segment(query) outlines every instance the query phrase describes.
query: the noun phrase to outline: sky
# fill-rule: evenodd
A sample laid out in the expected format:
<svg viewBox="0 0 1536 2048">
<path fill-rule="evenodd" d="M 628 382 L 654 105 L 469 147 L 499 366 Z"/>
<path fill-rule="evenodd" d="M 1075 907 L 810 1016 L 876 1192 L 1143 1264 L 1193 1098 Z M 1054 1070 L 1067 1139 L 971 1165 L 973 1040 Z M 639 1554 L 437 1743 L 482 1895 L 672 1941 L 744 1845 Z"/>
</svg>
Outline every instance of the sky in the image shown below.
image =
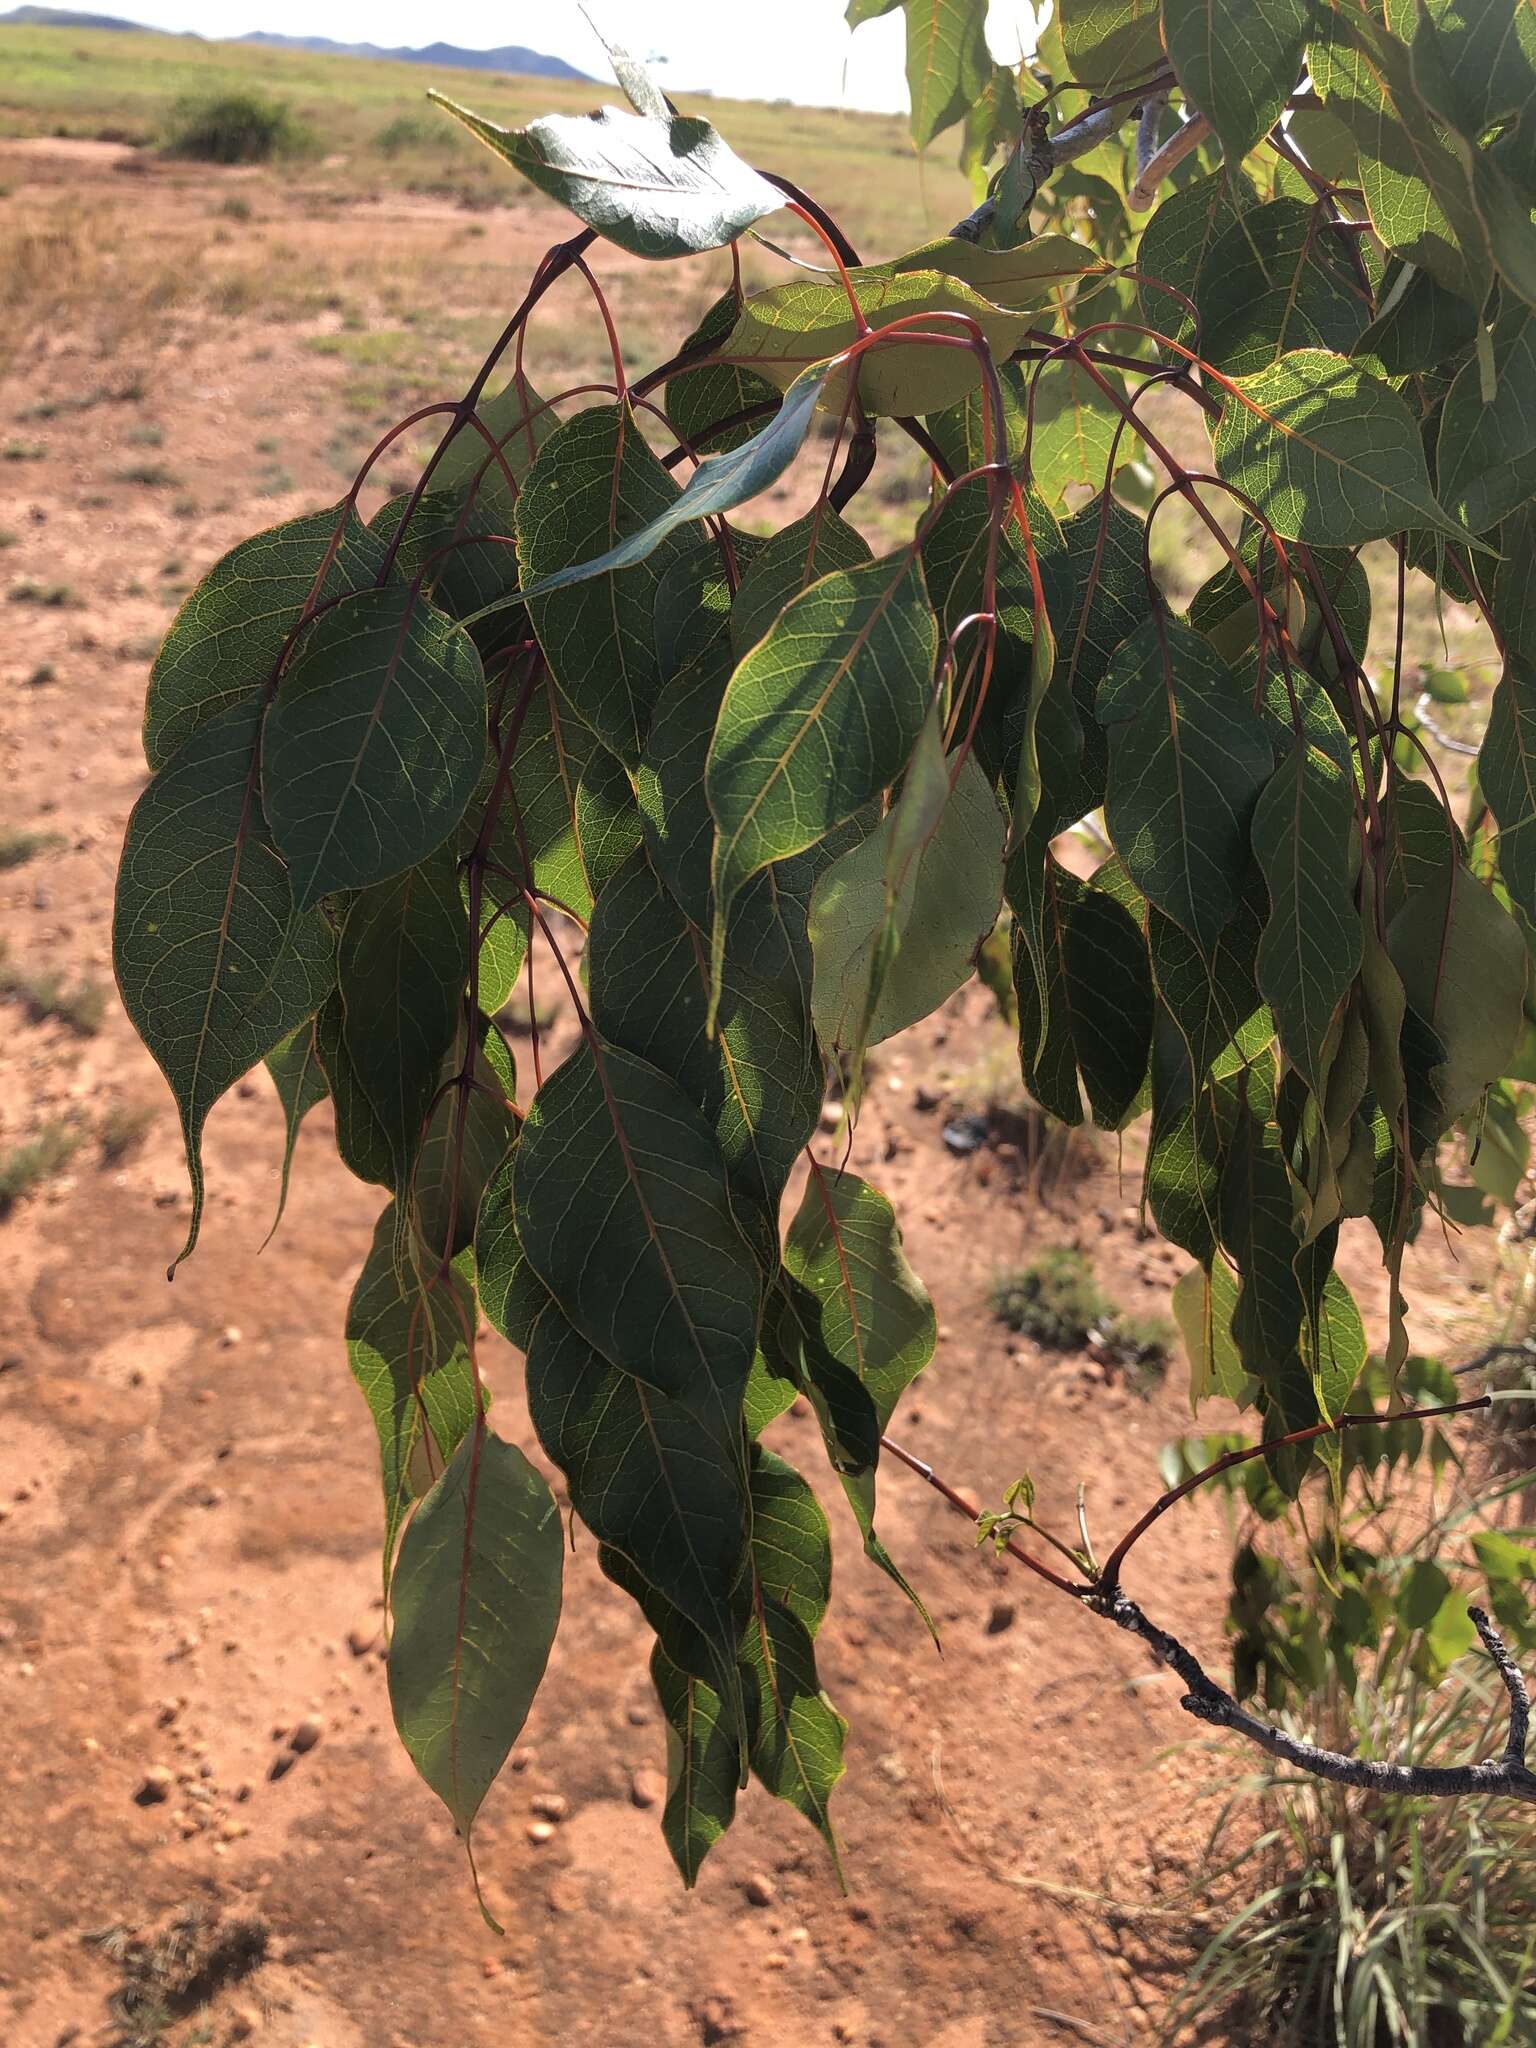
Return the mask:
<svg viewBox="0 0 1536 2048">
<path fill-rule="evenodd" d="M 724 97 L 796 100 L 806 104 L 905 110 L 904 25 L 900 11 L 849 32 L 843 23 L 843 0 L 589 0 L 591 11 L 613 40 L 652 62 L 660 83 L 677 92 L 707 88 Z M 471 48 L 523 45 L 564 59 L 597 78 L 608 77 L 602 46 L 572 0 L 435 0 L 427 7 L 419 0 L 58 0 L 58 4 L 97 8 L 155 27 L 229 38 L 254 29 L 394 47 L 444 41 Z M 996 55 L 1010 61 L 1032 43 L 1033 9 L 1021 0 L 992 0 L 987 33 Z"/>
</svg>

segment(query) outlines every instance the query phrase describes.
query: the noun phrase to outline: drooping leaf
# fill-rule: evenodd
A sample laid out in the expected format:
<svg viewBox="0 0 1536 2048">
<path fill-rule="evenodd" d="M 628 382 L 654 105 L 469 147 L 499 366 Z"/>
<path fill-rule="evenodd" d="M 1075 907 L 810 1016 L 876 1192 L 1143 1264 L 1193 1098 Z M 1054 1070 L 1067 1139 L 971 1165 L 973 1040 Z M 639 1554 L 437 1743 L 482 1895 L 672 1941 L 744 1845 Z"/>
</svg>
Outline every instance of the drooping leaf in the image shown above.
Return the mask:
<svg viewBox="0 0 1536 2048">
<path fill-rule="evenodd" d="M 382 564 L 384 547 L 347 506 L 339 505 L 289 521 L 240 543 L 214 566 L 182 604 L 151 668 L 142 732 L 150 768 L 161 768 L 201 724 L 262 690 L 311 597 L 317 604 L 370 585 Z"/>
<path fill-rule="evenodd" d="M 460 999 L 469 967 L 468 936 L 454 851 L 447 845 L 404 874 L 353 895 L 340 936 L 336 971 L 343 1010 L 343 1037 L 352 1068 L 388 1142 L 394 1164 L 394 1187 L 404 1193 L 421 1142 L 445 1057 L 453 1040 Z"/>
<path fill-rule="evenodd" d="M 555 1307 L 539 1316 L 527 1358 L 529 1413 L 545 1450 L 567 1475 L 573 1507 L 602 1544 L 626 1558 L 645 1581 L 703 1635 L 711 1650 L 719 1691 L 734 1698 L 736 1648 L 744 1618 L 742 1573 L 749 1525 L 741 1423 L 724 1415 L 705 1387 L 666 1396 L 601 1358 Z"/>
<path fill-rule="evenodd" d="M 933 1358 L 937 1331 L 933 1304 L 905 1255 L 895 1213 L 886 1197 L 852 1172 L 831 1175 L 813 1164 L 804 1196 L 786 1238 L 783 1263 L 794 1288 L 793 1311 L 804 1342 L 804 1370 L 831 1457 L 863 1535 L 865 1552 L 921 1607 L 888 1556 L 874 1528 L 879 1441 L 904 1391 Z"/>
<path fill-rule="evenodd" d="M 651 1655 L 651 1676 L 667 1723 L 668 1794 L 662 1817 L 662 1834 L 687 1887 L 693 1888 L 705 1857 L 732 1823 L 738 1790 L 738 1739 L 725 1712 L 722 1697 L 708 1682 L 678 1668 L 659 1643 Z"/>
<path fill-rule="evenodd" d="M 811 847 L 895 779 L 916 741 L 931 692 L 938 637 L 917 559 L 906 553 L 824 577 L 787 606 L 768 633 L 739 663 L 724 694 L 706 768 L 706 794 L 717 829 L 713 866 L 716 960 L 720 959 L 730 904 L 744 883 L 765 865 Z"/>
<path fill-rule="evenodd" d="M 1496 385 L 1491 400 L 1483 397 L 1483 364 L 1471 360 L 1459 371 L 1441 411 L 1438 445 L 1438 495 L 1451 513 L 1474 532 L 1482 532 L 1536 496 L 1536 400 L 1531 396 L 1536 379 L 1536 311 L 1519 302 L 1508 304 L 1493 327 L 1491 342 Z"/>
<path fill-rule="evenodd" d="M 879 1042 L 931 1013 L 969 977 L 977 949 L 995 924 L 1002 891 L 1003 822 L 995 799 L 973 757 L 963 761 L 949 788 L 953 766 L 941 756 L 938 813 L 902 867 L 894 892 L 887 883 L 902 808 L 899 802 L 870 836 L 827 869 L 812 895 L 810 931 L 815 967 L 812 1007 L 821 1044 L 846 1050 Z"/>
<path fill-rule="evenodd" d="M 1239 381 L 1237 395 L 1226 395 L 1213 440 L 1220 475 L 1252 499 L 1280 536 L 1327 546 L 1349 546 L 1408 528 L 1427 529 L 1464 542 L 1468 536 L 1441 508 L 1430 487 L 1419 431 L 1402 398 L 1343 359 L 1318 350 L 1293 351 L 1268 370 Z"/>
<path fill-rule="evenodd" d="M 1353 791 L 1346 772 L 1328 755 L 1298 739 L 1264 788 L 1252 817 L 1252 845 L 1269 893 L 1271 907 L 1257 955 L 1258 987 L 1272 1012 L 1282 1048 L 1320 1104 L 1325 1092 L 1330 1034 L 1341 1005 L 1360 967 L 1361 929 L 1350 877 L 1356 842 Z"/>
<path fill-rule="evenodd" d="M 633 255 L 659 260 L 698 253 L 724 245 L 785 203 L 783 194 L 733 153 L 708 121 L 678 115 L 664 121 L 606 107 L 588 116 L 548 116 L 522 129 L 504 129 L 431 90 L 429 96 L 541 190 L 595 230 Z"/>
<path fill-rule="evenodd" d="M 1387 947 L 1411 1007 L 1436 1036 L 1444 1054 L 1430 1076 L 1442 1113 L 1441 1129 L 1473 1108 L 1485 1087 L 1503 1075 L 1520 1032 L 1528 970 L 1527 947 L 1517 924 L 1486 885 L 1458 862 L 1448 871 L 1445 867 L 1404 902 L 1387 927 Z"/>
<path fill-rule="evenodd" d="M 644 850 L 635 853 L 605 889 L 593 917 L 587 955 L 592 1021 L 605 1040 L 644 1060 L 669 1077 L 702 1112 L 720 1147 L 734 1210 L 771 1267 L 777 1264 L 779 1205 L 789 1174 L 814 1129 L 823 1098 L 824 1074 L 799 985 L 758 975 L 740 943 L 727 949 L 722 999 L 715 1038 L 705 1034 L 709 989 L 705 942 L 661 884 Z M 777 966 L 778 947 L 769 939 L 769 964 Z"/>
<path fill-rule="evenodd" d="M 906 23 L 906 70 L 913 141 L 921 151 L 943 130 L 960 120 L 982 87 L 990 61 L 984 35 L 984 13 L 968 0 L 904 0 Z"/>
<path fill-rule="evenodd" d="M 743 1640 L 742 1670 L 748 1693 L 751 1768 L 768 1790 L 802 1814 L 822 1836 L 841 1875 L 838 1846 L 829 1818 L 829 1797 L 843 1773 L 843 1743 L 848 1727 L 822 1691 L 816 1669 L 814 1637 L 825 1612 L 830 1580 L 827 1524 L 817 1501 L 798 1472 L 759 1445 L 752 1462 L 752 1609 Z"/>
<path fill-rule="evenodd" d="M 644 1060 L 593 1039 L 548 1077 L 530 1106 L 519 1143 L 513 1182 L 519 1233 L 527 1258 L 569 1319 L 609 1362 L 673 1397 L 714 1389 L 722 1412 L 737 1412 L 755 1352 L 760 1279 L 757 1264 L 731 1213 L 724 1163 L 705 1117 L 674 1083 Z M 605 1218 L 600 1237 L 591 1230 L 592 1215 Z"/>
<path fill-rule="evenodd" d="M 469 1050 L 467 1022 L 463 1015 L 440 1075 L 441 1091 L 415 1163 L 412 1191 L 417 1229 L 430 1257 L 441 1263 L 457 1257 L 473 1242 L 480 1204 L 515 1135 L 516 1074 L 511 1050 L 495 1023 L 481 1014 L 473 1020 L 473 1050 Z"/>
<path fill-rule="evenodd" d="M 399 1527 L 412 1500 L 423 1495 L 442 1473 L 465 1434 L 473 1427 L 476 1410 L 475 1367 L 471 1349 L 475 1312 L 472 1289 L 455 1269 L 430 1285 L 412 1273 L 402 1273 L 395 1255 L 396 1221 L 392 1204 L 379 1217 L 369 1255 L 353 1290 L 345 1320 L 348 1361 L 378 1432 L 384 1509 L 383 1562 L 387 1582 Z"/>
<path fill-rule="evenodd" d="M 316 1053 L 314 1020 L 308 1020 L 265 1055 L 265 1063 L 277 1090 L 285 1121 L 285 1138 L 278 1203 L 269 1235 L 275 1234 L 286 1207 L 292 1167 L 299 1131 L 305 1116 L 328 1095 L 328 1085 Z"/>
<path fill-rule="evenodd" d="M 346 597 L 306 631 L 267 719 L 262 744 L 263 799 L 277 847 L 289 866 L 296 905 L 304 910 L 337 888 L 366 888 L 412 868 L 443 844 L 460 820 L 476 786 L 485 752 L 485 687 L 480 658 L 469 635 L 403 586 L 391 586 Z"/>
<path fill-rule="evenodd" d="M 605 405 L 580 411 L 552 434 L 530 472 L 518 504 L 518 551 L 525 590 L 593 562 L 673 512 L 682 494 L 645 442 L 629 406 Z M 549 593 L 532 601 L 529 610 L 541 648 L 562 694 L 585 723 L 631 770 L 638 761 L 661 679 L 653 635 L 657 587 L 670 562 L 688 548 L 686 537 L 673 531 L 636 564 Z"/>
<path fill-rule="evenodd" d="M 1063 291 L 1077 281 L 1108 269 L 1104 259 L 1087 244 L 1064 234 L 1042 234 L 1010 248 L 988 247 L 953 237 L 935 239 L 877 268 L 897 276 L 915 272 L 935 272 L 964 284 L 991 305 L 1014 312 L 1042 315 L 1054 310 Z"/>
<path fill-rule="evenodd" d="M 1245 1372 L 1230 1328 L 1238 1295 L 1230 1267 L 1218 1255 L 1206 1266 L 1194 1265 L 1175 1284 L 1170 1298 L 1191 1367 L 1191 1408 L 1196 1411 L 1203 1400 L 1215 1395 L 1245 1407 L 1251 1399 L 1255 1382 Z"/>
<path fill-rule="evenodd" d="M 314 1022 L 316 1056 L 332 1100 L 337 1151 L 346 1168 L 364 1182 L 390 1189 L 394 1187 L 395 1165 L 388 1138 L 362 1087 L 345 1043 L 342 1002 L 338 991 L 333 990 L 317 1013 Z"/>
<path fill-rule="evenodd" d="M 1221 142 L 1228 165 L 1234 166 L 1275 124 L 1296 85 L 1311 19 L 1309 0 L 1265 0 L 1256 5 L 1247 0 L 1162 0 L 1162 21 L 1169 57 L 1192 103 L 1207 117 Z"/>
<path fill-rule="evenodd" d="M 467 1842 L 477 1812 L 524 1724 L 540 1682 L 559 1621 L 563 1556 L 561 1520 L 548 1486 L 518 1448 L 481 1427 L 465 1435 L 443 1475 L 418 1507 L 404 1534 L 391 1586 L 393 1624 L 388 1671 L 390 1699 L 397 1730 L 421 1777 L 444 1803 Z"/>
<path fill-rule="evenodd" d="M 1198 178 L 1164 198 L 1145 226 L 1138 246 L 1139 298 L 1142 319 L 1158 332 L 1190 348 L 1198 348 L 1194 310 L 1198 305 L 1202 281 L 1213 247 L 1253 202 L 1253 192 L 1244 178 L 1225 167 L 1219 172 Z M 1154 280 L 1169 288 L 1160 290 Z"/>
<path fill-rule="evenodd" d="M 1122 415 L 1086 369 L 1076 362 L 1065 360 L 1049 364 L 1036 383 L 1032 431 L 1029 442 L 1029 480 L 1049 506 L 1060 507 L 1071 485 L 1102 489 Z M 1122 460 L 1133 452 L 1121 435 Z"/>
<path fill-rule="evenodd" d="M 1498 860 L 1500 873 L 1515 902 L 1529 923 L 1536 924 L 1536 674 L 1527 660 L 1518 656 L 1509 659 L 1494 693 L 1478 761 L 1478 783 L 1499 827 Z"/>
<path fill-rule="evenodd" d="M 1377 297 L 1381 310 L 1355 343 L 1351 355 L 1367 370 L 1376 376 L 1399 377 L 1440 367 L 1471 344 L 1479 328 L 1478 314 L 1468 302 L 1442 287 L 1428 271 L 1416 270 L 1396 258 L 1388 269 Z"/>
<path fill-rule="evenodd" d="M 877 330 L 924 315 L 933 323 L 865 350 L 858 365 L 858 395 L 867 412 L 900 416 L 941 410 L 958 402 L 982 383 L 982 369 L 969 349 L 924 345 L 922 333 L 956 335 L 958 314 L 976 322 L 994 356 L 1003 360 L 1022 339 L 1026 316 L 994 307 L 960 280 L 934 271 L 895 272 L 866 267 L 849 271 L 852 289 L 867 325 Z M 723 353 L 785 391 L 805 369 L 842 353 L 858 339 L 859 329 L 842 282 L 799 279 L 748 296 Z M 840 412 L 847 398 L 850 370 L 833 371 L 823 386 L 822 404 Z"/>
<path fill-rule="evenodd" d="M 143 792 L 130 816 L 118 875 L 113 932 L 114 967 L 125 1010 L 177 1099 L 194 1202 L 183 1259 L 196 1243 L 202 1210 L 201 1135 L 212 1104 L 318 1008 L 335 978 L 333 941 L 319 912 L 296 909 L 288 875 L 273 849 L 257 792 L 255 756 L 262 715 L 257 700 L 233 704 L 197 728 Z"/>
<path fill-rule="evenodd" d="M 514 1148 L 509 1150 L 484 1188 L 476 1224 L 474 1247 L 476 1287 L 482 1310 L 497 1332 L 519 1349 L 527 1352 L 539 1316 L 550 1303 L 550 1294 L 527 1261 L 518 1232 L 513 1190 Z"/>
<path fill-rule="evenodd" d="M 1098 715 L 1110 732 L 1110 770 L 1105 815 L 1111 839 L 1137 888 L 1208 953 L 1237 909 L 1253 807 L 1274 763 L 1269 738 L 1240 686 L 1203 637 L 1175 621 L 1153 617 L 1119 649 L 1098 690 Z"/>
</svg>

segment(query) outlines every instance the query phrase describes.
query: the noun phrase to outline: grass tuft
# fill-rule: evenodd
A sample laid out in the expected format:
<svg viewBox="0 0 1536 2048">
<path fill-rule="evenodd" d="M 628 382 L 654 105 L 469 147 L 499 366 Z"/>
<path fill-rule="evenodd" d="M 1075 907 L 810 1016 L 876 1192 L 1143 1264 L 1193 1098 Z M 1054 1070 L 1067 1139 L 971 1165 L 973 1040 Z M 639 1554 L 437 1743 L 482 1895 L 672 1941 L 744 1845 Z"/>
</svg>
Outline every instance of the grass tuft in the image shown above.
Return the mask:
<svg viewBox="0 0 1536 2048">
<path fill-rule="evenodd" d="M 0 952 L 0 999 L 18 1003 L 34 1023 L 55 1019 L 80 1036 L 94 1036 L 103 1022 L 108 991 L 104 984 L 85 982 L 69 987 L 60 976 L 51 973 L 33 975 L 13 965 Z"/>
<path fill-rule="evenodd" d="M 22 829 L 12 830 L 0 829 L 0 871 L 10 870 L 21 866 L 41 854 L 59 849 L 65 844 L 63 837 L 54 832 Z"/>
<path fill-rule="evenodd" d="M 1099 1285 L 1090 1263 L 1081 1252 L 1058 1246 L 1028 1264 L 999 1276 L 988 1295 L 992 1315 L 1009 1329 L 1053 1350 L 1076 1351 L 1091 1349 L 1144 1376 L 1158 1376 L 1168 1362 L 1174 1338 L 1172 1327 L 1163 1318 L 1134 1316 L 1116 1308 Z"/>
<path fill-rule="evenodd" d="M 15 1204 L 60 1172 L 79 1146 L 79 1134 L 60 1120 L 45 1126 L 36 1138 L 0 1154 L 0 1219 L 8 1216 Z"/>
<path fill-rule="evenodd" d="M 247 93 L 228 93 L 182 99 L 172 107 L 167 124 L 166 153 L 175 157 L 226 165 L 260 163 L 305 152 L 311 138 L 285 106 Z"/>
</svg>

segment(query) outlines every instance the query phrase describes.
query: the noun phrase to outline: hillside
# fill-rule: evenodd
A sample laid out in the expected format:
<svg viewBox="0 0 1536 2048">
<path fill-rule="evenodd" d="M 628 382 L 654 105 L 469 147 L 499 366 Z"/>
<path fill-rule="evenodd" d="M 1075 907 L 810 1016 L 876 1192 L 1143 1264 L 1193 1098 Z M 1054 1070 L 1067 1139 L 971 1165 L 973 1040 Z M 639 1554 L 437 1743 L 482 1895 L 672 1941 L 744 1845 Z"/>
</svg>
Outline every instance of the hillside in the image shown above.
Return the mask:
<svg viewBox="0 0 1536 2048">
<path fill-rule="evenodd" d="M 424 64 L 490 72 L 503 72 L 584 81 L 590 77 L 562 60 L 517 44 L 480 51 L 439 41 L 420 48 L 404 47 L 386 48 L 371 43 L 347 44 L 324 37 L 297 37 L 260 30 L 226 40 L 318 54 Z M 121 18 L 25 4 L 0 15 L 0 25 L 11 25 L 158 34 L 164 33 Z"/>
</svg>

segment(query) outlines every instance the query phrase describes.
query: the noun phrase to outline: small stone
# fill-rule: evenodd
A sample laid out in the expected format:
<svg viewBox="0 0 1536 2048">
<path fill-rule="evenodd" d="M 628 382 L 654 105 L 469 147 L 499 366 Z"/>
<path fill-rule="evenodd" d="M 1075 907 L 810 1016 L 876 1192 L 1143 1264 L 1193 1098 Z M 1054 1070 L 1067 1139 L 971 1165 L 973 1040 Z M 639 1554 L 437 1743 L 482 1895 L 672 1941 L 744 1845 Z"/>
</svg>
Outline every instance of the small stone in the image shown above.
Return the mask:
<svg viewBox="0 0 1536 2048">
<path fill-rule="evenodd" d="M 541 1846 L 552 1840 L 556 1832 L 554 1825 L 545 1820 L 536 1820 L 529 1823 L 525 1830 L 527 1840 L 534 1846 Z"/>
<path fill-rule="evenodd" d="M 530 1800 L 530 1811 L 547 1821 L 558 1822 L 565 1818 L 569 1810 L 569 1805 L 565 1796 L 555 1793 L 539 1793 Z"/>
<path fill-rule="evenodd" d="M 923 1084 L 919 1084 L 914 1091 L 914 1106 L 921 1113 L 931 1113 L 939 1107 L 943 1097 L 939 1092 Z"/>
<path fill-rule="evenodd" d="M 250 1832 L 250 1823 L 242 1819 L 231 1816 L 224 1819 L 220 1824 L 219 1833 L 222 1840 L 232 1842 L 242 1838 Z"/>
<path fill-rule="evenodd" d="M 789 1956 L 780 1950 L 768 1951 L 764 1959 L 766 1968 L 777 1970 L 786 1968 L 789 1963 Z"/>
<path fill-rule="evenodd" d="M 354 1622 L 347 1632 L 346 1641 L 349 1649 L 354 1656 L 361 1657 L 366 1655 L 377 1646 L 381 1638 L 381 1630 L 377 1619 L 370 1614 Z"/>
<path fill-rule="evenodd" d="M 989 1635 L 996 1635 L 1004 1632 L 1013 1626 L 1016 1616 L 1016 1609 L 1014 1603 L 1002 1599 L 992 1603 L 985 1626 L 985 1632 Z"/>
<path fill-rule="evenodd" d="M 530 1747 L 520 1746 L 512 1749 L 509 1759 L 510 1768 L 515 1772 L 521 1772 L 527 1769 L 534 1759 L 535 1752 Z"/>
<path fill-rule="evenodd" d="M 667 1785 L 664 1776 L 653 1769 L 646 1767 L 635 1770 L 631 1780 L 631 1801 L 637 1808 L 650 1809 L 662 1803 L 666 1795 Z"/>
<path fill-rule="evenodd" d="M 743 1886 L 744 1895 L 749 1903 L 756 1907 L 765 1908 L 773 1904 L 776 1897 L 776 1888 L 771 1880 L 767 1876 L 760 1873 L 755 1873 L 748 1877 Z"/>
<path fill-rule="evenodd" d="M 843 1121 L 843 1108 L 841 1102 L 829 1101 L 824 1104 L 819 1117 L 819 1127 L 823 1132 L 834 1133 L 841 1128 Z"/>
<path fill-rule="evenodd" d="M 162 1551 L 156 1555 L 154 1562 L 157 1570 L 167 1571 L 172 1568 L 174 1561 L 170 1553 Z"/>
<path fill-rule="evenodd" d="M 254 2008 L 247 2006 L 236 2007 L 231 2015 L 230 2026 L 230 2038 L 236 2040 L 248 2038 L 256 2032 L 260 2023 L 259 2015 Z"/>
<path fill-rule="evenodd" d="M 147 1769 L 134 1796 L 139 1805 L 163 1804 L 169 1797 L 175 1781 L 174 1773 L 167 1766 L 157 1765 Z"/>
<path fill-rule="evenodd" d="M 161 1702 L 157 1715 L 157 1725 L 164 1727 L 170 1726 L 177 1718 L 181 1710 L 180 1700 L 173 1698 L 167 1698 Z"/>
<path fill-rule="evenodd" d="M 294 1753 L 283 1751 L 273 1758 L 267 1773 L 269 1780 L 276 1781 L 286 1775 L 292 1768 L 296 1760 Z"/>
<path fill-rule="evenodd" d="M 644 1726 L 648 1724 L 651 1717 L 650 1710 L 642 1701 L 631 1705 L 627 1710 L 626 1718 L 631 1726 Z"/>
<path fill-rule="evenodd" d="M 482 1975 L 485 1979 L 490 1980 L 494 1979 L 501 1974 L 502 1966 L 500 1960 L 495 1957 L 489 1956 L 483 1958 L 481 1963 Z"/>
<path fill-rule="evenodd" d="M 289 1748 L 296 1754 L 305 1754 L 317 1745 L 324 1731 L 324 1721 L 318 1714 L 310 1714 L 301 1719 L 294 1728 L 289 1738 Z"/>
<path fill-rule="evenodd" d="M 242 1342 L 243 1334 L 240 1328 L 229 1324 L 222 1329 L 219 1341 L 221 1349 L 235 1348 Z"/>
</svg>

